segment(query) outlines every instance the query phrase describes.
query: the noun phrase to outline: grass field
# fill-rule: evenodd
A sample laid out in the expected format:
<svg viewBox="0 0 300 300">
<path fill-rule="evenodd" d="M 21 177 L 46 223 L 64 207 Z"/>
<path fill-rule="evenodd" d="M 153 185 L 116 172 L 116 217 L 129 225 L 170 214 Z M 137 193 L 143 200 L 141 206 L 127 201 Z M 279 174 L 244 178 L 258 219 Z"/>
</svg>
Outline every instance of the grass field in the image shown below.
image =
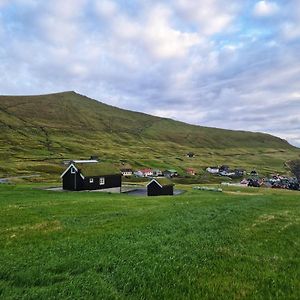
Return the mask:
<svg viewBox="0 0 300 300">
<path fill-rule="evenodd" d="M 39 190 L 29 186 L 0 185 L 0 299 L 300 299 L 300 192 L 257 189 L 228 189 L 222 193 L 188 190 L 184 195 L 173 197 L 134 197 L 123 195 L 81 192 L 59 193 Z"/>
</svg>

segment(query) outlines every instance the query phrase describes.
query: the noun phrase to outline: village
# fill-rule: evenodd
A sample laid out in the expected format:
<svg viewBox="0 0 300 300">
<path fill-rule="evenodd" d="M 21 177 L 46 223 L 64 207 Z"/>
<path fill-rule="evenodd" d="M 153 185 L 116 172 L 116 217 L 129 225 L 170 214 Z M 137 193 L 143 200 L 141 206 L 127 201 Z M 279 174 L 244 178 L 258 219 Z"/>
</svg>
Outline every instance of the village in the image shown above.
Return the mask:
<svg viewBox="0 0 300 300">
<path fill-rule="evenodd" d="M 184 173 L 178 171 L 172 168 L 163 170 L 155 168 L 143 168 L 135 170 L 128 164 L 118 168 L 111 163 L 103 162 L 93 155 L 90 159 L 84 160 L 71 160 L 63 162 L 67 166 L 61 177 L 63 190 L 77 191 L 86 190 L 99 190 L 111 192 L 122 192 L 122 178 L 128 181 L 138 179 L 144 181 L 148 181 L 145 192 L 147 196 L 174 195 L 175 179 L 182 179 L 196 177 L 198 173 L 196 168 L 186 168 Z M 256 170 L 251 170 L 247 172 L 245 169 L 239 168 L 232 169 L 227 165 L 213 166 L 208 167 L 203 171 L 212 176 L 227 179 L 222 184 L 250 187 L 278 188 L 282 189 L 299 190 L 299 183 L 297 178 L 284 176 L 279 174 L 272 174 L 268 177 L 264 176 L 260 176 Z M 186 155 L 190 157 L 190 152 Z"/>
</svg>

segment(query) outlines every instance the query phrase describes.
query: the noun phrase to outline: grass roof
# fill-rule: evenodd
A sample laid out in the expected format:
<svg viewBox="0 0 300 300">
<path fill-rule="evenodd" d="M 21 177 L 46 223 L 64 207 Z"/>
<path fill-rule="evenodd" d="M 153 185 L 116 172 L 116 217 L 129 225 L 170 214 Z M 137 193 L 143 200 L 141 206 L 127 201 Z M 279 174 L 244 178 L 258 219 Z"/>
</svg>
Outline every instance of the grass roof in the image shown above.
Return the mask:
<svg viewBox="0 0 300 300">
<path fill-rule="evenodd" d="M 177 173 L 177 170 L 173 169 L 168 169 L 167 171 L 171 173 Z"/>
<path fill-rule="evenodd" d="M 99 162 L 101 163 L 84 163 L 80 164 L 80 163 L 75 164 L 75 166 L 79 169 L 83 176 L 91 177 L 95 176 L 99 176 L 110 175 L 120 174 L 120 172 L 118 168 L 117 168 L 113 165 L 109 163 Z"/>
<path fill-rule="evenodd" d="M 161 186 L 165 186 L 174 185 L 174 183 L 170 180 L 167 178 L 163 177 L 161 178 L 157 178 L 153 179 L 156 180 Z"/>
</svg>

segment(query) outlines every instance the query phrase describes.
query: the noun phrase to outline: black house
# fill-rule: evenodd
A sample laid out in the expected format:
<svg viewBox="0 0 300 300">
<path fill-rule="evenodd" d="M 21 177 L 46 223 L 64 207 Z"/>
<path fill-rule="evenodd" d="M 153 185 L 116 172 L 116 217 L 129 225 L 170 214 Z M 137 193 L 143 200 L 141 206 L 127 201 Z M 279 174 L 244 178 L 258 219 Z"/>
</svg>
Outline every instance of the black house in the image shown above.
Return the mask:
<svg viewBox="0 0 300 300">
<path fill-rule="evenodd" d="M 147 195 L 150 196 L 170 195 L 173 195 L 173 191 L 174 185 L 169 179 L 165 178 L 155 178 L 157 179 L 152 179 L 147 185 Z"/>
<path fill-rule="evenodd" d="M 220 174 L 222 172 L 229 172 L 229 166 L 225 165 L 222 165 L 219 169 Z"/>
<path fill-rule="evenodd" d="M 81 190 L 95 190 L 113 188 L 121 188 L 121 174 L 119 170 L 112 165 L 107 163 L 76 163 L 72 162 L 67 168 L 61 176 L 64 190 L 80 191 Z"/>
<path fill-rule="evenodd" d="M 245 175 L 246 173 L 247 172 L 243 169 L 235 169 L 234 172 L 236 177 L 241 177 Z"/>
<path fill-rule="evenodd" d="M 193 152 L 189 152 L 185 155 L 190 158 L 196 157 L 195 156 L 195 154 Z"/>
</svg>

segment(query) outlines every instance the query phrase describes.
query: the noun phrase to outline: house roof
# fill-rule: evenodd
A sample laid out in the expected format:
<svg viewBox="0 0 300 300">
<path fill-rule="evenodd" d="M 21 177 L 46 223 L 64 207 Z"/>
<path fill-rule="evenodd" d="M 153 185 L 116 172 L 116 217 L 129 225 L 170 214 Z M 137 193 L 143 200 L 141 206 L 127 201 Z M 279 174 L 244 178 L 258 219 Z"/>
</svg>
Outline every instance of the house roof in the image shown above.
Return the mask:
<svg viewBox="0 0 300 300">
<path fill-rule="evenodd" d="M 98 176 L 111 175 L 120 174 L 120 172 L 118 168 L 117 168 L 113 165 L 109 163 L 102 162 L 100 163 L 76 163 L 75 165 L 77 169 L 81 172 L 83 176 L 91 177 L 94 176 Z"/>
<path fill-rule="evenodd" d="M 145 169 L 139 170 L 143 173 L 147 173 L 150 172 L 151 174 L 152 170 L 153 169 L 147 168 L 149 169 Z"/>
<path fill-rule="evenodd" d="M 169 169 L 165 171 L 172 173 L 177 173 L 177 170 L 173 169 Z"/>
<path fill-rule="evenodd" d="M 147 185 L 147 186 L 154 181 L 156 181 L 161 187 L 165 186 L 169 186 L 172 185 L 173 187 L 174 183 L 172 181 L 167 178 L 163 177 L 159 178 L 156 178 L 151 180 Z"/>
<path fill-rule="evenodd" d="M 72 160 L 69 162 L 77 164 L 78 163 L 98 163 L 98 160 L 92 159 L 88 159 L 90 160 Z"/>
<path fill-rule="evenodd" d="M 121 172 L 132 172 L 132 169 L 130 168 L 123 168 L 122 167 Z"/>
</svg>

